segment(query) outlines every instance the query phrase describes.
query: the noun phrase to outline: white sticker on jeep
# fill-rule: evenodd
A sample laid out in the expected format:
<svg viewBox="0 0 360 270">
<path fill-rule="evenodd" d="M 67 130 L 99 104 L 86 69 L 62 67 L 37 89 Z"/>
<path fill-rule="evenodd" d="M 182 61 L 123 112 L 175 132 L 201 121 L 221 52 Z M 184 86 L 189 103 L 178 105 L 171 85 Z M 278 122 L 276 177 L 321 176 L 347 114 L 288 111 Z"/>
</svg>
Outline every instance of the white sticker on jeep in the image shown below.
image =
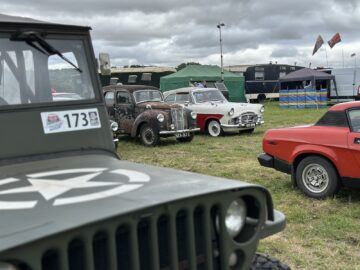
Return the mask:
<svg viewBox="0 0 360 270">
<path fill-rule="evenodd" d="M 46 201 L 55 206 L 66 205 L 85 202 L 102 199 L 114 196 L 141 188 L 144 184 L 150 181 L 150 176 L 146 174 L 132 170 L 120 169 L 110 171 L 106 168 L 80 168 L 74 169 L 51 171 L 25 175 L 25 179 L 11 178 L 0 179 L 0 210 L 11 210 L 30 209 L 35 207 L 39 201 Z M 26 184 L 21 186 L 13 184 L 21 182 Z M 110 177 L 115 174 L 117 177 Z M 25 197 L 28 199 L 21 200 Z"/>
<path fill-rule="evenodd" d="M 41 113 L 41 116 L 44 132 L 46 134 L 75 131 L 90 129 L 100 128 L 101 126 L 99 114 L 97 108 L 87 109 L 66 111 L 44 112 Z"/>
</svg>

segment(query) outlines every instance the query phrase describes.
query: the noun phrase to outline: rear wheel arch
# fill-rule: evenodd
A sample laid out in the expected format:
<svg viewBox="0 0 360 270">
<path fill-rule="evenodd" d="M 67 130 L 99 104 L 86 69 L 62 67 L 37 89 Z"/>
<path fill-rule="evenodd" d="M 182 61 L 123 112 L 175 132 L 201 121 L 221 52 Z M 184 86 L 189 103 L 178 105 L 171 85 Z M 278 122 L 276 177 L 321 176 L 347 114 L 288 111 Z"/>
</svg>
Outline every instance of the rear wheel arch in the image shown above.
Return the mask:
<svg viewBox="0 0 360 270">
<path fill-rule="evenodd" d="M 293 163 L 292 161 L 292 166 L 294 170 L 295 173 L 300 162 L 305 158 L 309 156 L 317 156 L 325 159 L 331 163 L 335 169 L 339 176 L 339 172 L 337 167 L 333 161 L 332 159 L 325 155 L 317 153 L 312 153 L 308 152 L 310 153 L 304 153 L 300 154 L 294 158 Z"/>
</svg>

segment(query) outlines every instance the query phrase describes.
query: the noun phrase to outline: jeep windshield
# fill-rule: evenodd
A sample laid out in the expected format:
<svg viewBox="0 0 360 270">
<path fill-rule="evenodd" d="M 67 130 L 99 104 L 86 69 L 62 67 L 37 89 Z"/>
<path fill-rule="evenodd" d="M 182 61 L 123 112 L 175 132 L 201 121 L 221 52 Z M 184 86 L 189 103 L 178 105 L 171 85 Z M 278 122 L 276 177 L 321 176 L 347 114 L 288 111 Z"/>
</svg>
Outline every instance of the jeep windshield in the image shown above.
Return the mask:
<svg viewBox="0 0 360 270">
<path fill-rule="evenodd" d="M 147 102 L 163 102 L 163 97 L 161 92 L 157 90 L 138 90 L 133 93 L 134 98 L 136 103 Z"/>
<path fill-rule="evenodd" d="M 81 100 L 93 100 L 95 97 L 93 86 L 90 75 L 84 46 L 84 42 L 80 39 L 44 38 L 42 37 L 37 40 L 29 40 L 26 35 L 25 38 L 12 37 L 8 38 L 0 38 L 0 108 L 10 105 L 23 105 L 58 102 L 73 102 Z"/>
<path fill-rule="evenodd" d="M 213 102 L 218 101 L 225 102 L 226 100 L 225 98 L 219 90 L 215 89 L 213 90 L 208 90 L 194 91 L 193 93 L 196 103 Z"/>
</svg>

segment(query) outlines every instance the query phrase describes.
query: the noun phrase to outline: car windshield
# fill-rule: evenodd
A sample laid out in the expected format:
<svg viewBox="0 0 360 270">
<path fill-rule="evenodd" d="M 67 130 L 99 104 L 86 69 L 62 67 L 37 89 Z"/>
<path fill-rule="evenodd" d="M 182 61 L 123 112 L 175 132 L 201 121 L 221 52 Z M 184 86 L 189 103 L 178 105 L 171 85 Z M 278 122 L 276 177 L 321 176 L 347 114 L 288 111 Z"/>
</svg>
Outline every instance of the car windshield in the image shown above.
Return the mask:
<svg viewBox="0 0 360 270">
<path fill-rule="evenodd" d="M 152 101 L 150 102 L 161 102 L 163 101 L 163 97 L 160 91 L 156 90 L 140 90 L 134 92 L 133 95 L 136 103 Z"/>
<path fill-rule="evenodd" d="M 197 91 L 193 92 L 193 95 L 195 99 L 196 103 L 200 103 L 216 101 L 226 101 L 225 97 L 222 94 L 219 90 L 213 89 L 215 90 L 211 90 Z"/>
<path fill-rule="evenodd" d="M 38 42 L 33 42 L 33 40 L 8 38 L 0 38 L 0 108 L 9 105 L 23 105 L 54 102 L 64 101 L 71 102 L 78 100 L 90 100 L 95 98 L 95 95 L 88 67 L 83 40 L 67 39 L 42 39 Z"/>
</svg>

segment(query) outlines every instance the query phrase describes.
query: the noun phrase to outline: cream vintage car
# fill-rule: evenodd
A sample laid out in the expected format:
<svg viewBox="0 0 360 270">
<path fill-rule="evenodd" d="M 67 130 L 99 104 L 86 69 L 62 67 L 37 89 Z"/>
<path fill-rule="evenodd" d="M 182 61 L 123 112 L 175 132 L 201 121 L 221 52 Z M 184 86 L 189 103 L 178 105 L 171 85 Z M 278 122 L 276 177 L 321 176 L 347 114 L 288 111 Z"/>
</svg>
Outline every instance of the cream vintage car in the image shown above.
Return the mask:
<svg viewBox="0 0 360 270">
<path fill-rule="evenodd" d="M 197 126 L 203 131 L 214 137 L 218 136 L 224 132 L 237 132 L 241 131 L 248 132 L 253 132 L 256 127 L 264 123 L 263 116 L 264 110 L 264 106 L 260 104 L 239 103 L 229 102 L 217 88 L 206 88 L 189 87 L 185 88 L 181 88 L 164 92 L 165 102 L 180 103 L 197 113 Z"/>
</svg>

